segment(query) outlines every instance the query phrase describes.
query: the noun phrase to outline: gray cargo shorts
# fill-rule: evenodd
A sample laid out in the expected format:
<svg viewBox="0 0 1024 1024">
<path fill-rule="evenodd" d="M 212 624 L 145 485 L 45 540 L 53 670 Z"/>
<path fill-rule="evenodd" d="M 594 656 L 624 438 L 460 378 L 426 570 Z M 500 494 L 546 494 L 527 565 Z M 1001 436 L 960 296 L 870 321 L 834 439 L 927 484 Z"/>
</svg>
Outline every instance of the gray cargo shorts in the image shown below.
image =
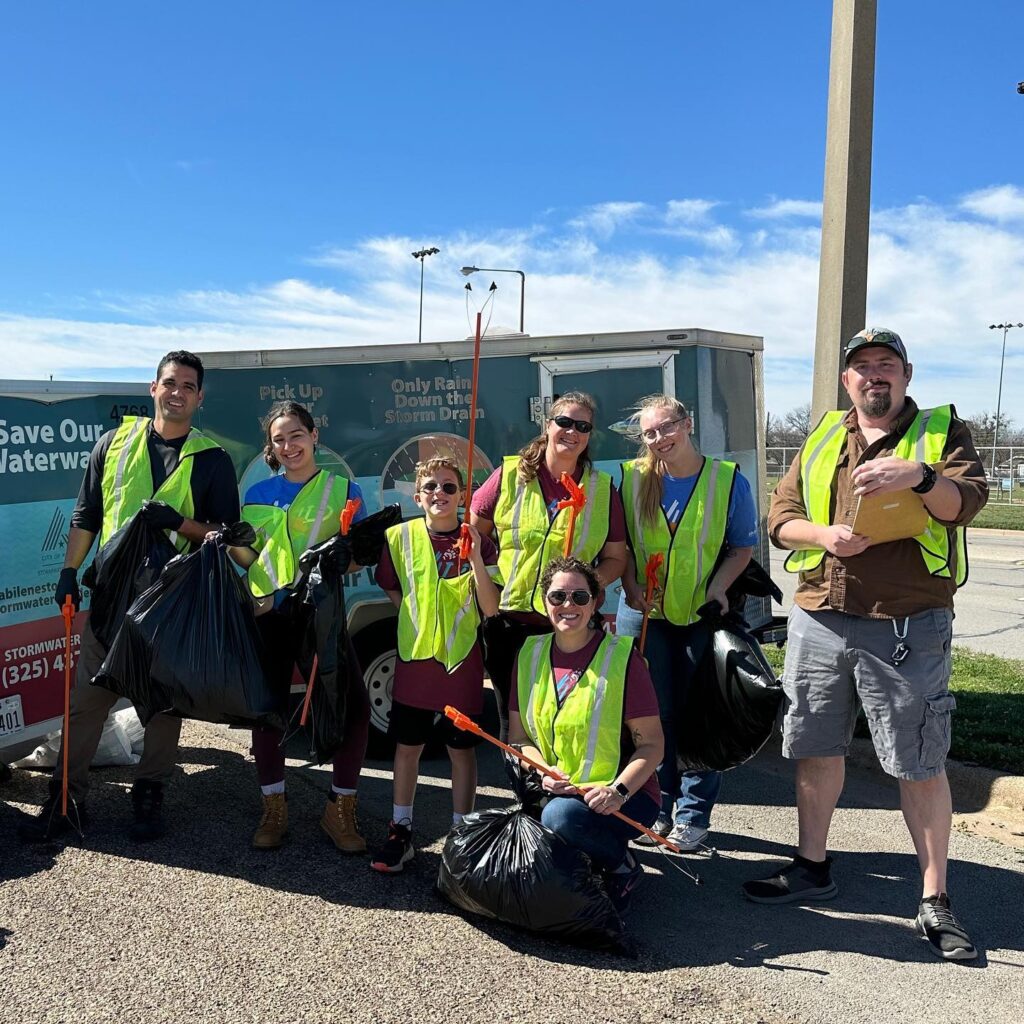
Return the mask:
<svg viewBox="0 0 1024 1024">
<path fill-rule="evenodd" d="M 950 714 L 957 704 L 948 690 L 951 665 L 952 611 L 935 608 L 910 617 L 905 642 L 910 652 L 897 667 L 891 659 L 896 641 L 892 620 L 865 618 L 832 611 L 808 612 L 794 605 L 790 615 L 784 673 L 783 755 L 792 759 L 845 756 L 854 730 L 858 699 L 864 710 L 875 750 L 884 771 L 897 778 L 919 782 L 941 774 L 950 745 Z M 895 620 L 902 632 L 904 619 Z"/>
</svg>

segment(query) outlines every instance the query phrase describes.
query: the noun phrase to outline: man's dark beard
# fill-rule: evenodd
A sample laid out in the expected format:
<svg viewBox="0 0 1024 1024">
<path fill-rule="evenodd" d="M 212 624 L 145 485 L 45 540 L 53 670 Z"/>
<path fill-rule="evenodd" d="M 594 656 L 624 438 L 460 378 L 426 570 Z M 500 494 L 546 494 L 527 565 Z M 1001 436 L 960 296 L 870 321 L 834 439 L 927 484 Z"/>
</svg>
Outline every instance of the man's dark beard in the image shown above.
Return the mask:
<svg viewBox="0 0 1024 1024">
<path fill-rule="evenodd" d="M 877 419 L 883 417 L 890 411 L 892 403 L 891 393 L 888 389 L 873 396 L 868 396 L 864 408 L 864 413 L 873 419 Z"/>
</svg>

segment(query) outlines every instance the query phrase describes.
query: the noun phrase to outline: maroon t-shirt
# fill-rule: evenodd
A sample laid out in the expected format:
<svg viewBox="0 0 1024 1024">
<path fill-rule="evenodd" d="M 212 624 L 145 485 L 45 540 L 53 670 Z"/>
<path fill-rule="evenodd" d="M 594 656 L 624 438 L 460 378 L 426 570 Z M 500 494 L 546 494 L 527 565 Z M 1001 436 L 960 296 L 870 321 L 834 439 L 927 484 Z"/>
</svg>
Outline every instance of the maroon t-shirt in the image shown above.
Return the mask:
<svg viewBox="0 0 1024 1024">
<path fill-rule="evenodd" d="M 499 466 L 473 494 L 471 505 L 472 512 L 482 517 L 493 521 L 497 504 L 500 497 L 503 466 Z M 569 497 L 569 493 L 547 468 L 546 463 L 542 461 L 538 467 L 537 480 L 548 510 L 549 519 L 554 517 L 559 502 Z M 624 511 L 621 496 L 614 486 L 610 489 L 609 504 L 609 527 L 606 542 L 620 542 L 627 540 Z M 513 611 L 501 613 L 514 620 L 542 626 L 548 623 L 546 616 L 533 611 Z M 581 466 L 571 475 L 578 483 L 584 474 Z"/>
<path fill-rule="evenodd" d="M 625 721 L 647 717 L 659 717 L 660 713 L 656 695 L 646 663 L 634 646 L 628 661 L 623 703 L 622 753 L 619 768 L 620 773 L 636 750 Z M 592 639 L 578 651 L 570 653 L 561 651 L 553 640 L 551 649 L 552 673 L 561 702 L 585 671 L 595 655 L 604 634 L 595 630 Z M 646 793 L 660 806 L 661 796 L 657 775 L 653 772 L 640 790 Z M 518 713 L 518 658 L 513 670 L 509 709 Z"/>
<path fill-rule="evenodd" d="M 397 658 L 392 693 L 393 699 L 412 707 L 440 712 L 449 704 L 471 716 L 479 714 L 483 708 L 483 686 L 484 670 L 481 646 L 478 638 L 467 658 L 450 675 L 442 664 L 432 659 L 410 662 Z M 439 576 L 449 578 L 454 577 L 458 560 L 459 529 L 445 533 L 428 532 L 435 554 Z M 400 591 L 405 598 L 405 581 L 399 579 L 392 560 L 389 546 L 385 544 L 375 572 L 376 583 L 385 591 Z M 481 537 L 481 552 L 485 565 L 497 565 L 497 550 L 489 538 Z M 463 562 L 460 575 L 473 571 L 468 562 Z"/>
</svg>

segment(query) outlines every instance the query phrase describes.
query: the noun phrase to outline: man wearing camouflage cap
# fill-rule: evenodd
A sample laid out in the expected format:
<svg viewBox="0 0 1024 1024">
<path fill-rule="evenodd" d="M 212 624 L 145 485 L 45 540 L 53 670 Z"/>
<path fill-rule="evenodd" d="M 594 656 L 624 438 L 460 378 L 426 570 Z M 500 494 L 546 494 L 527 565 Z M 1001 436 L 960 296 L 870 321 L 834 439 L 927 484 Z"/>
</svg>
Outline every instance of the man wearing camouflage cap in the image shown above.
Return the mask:
<svg viewBox="0 0 1024 1024">
<path fill-rule="evenodd" d="M 864 711 L 882 769 L 899 780 L 901 807 L 918 856 L 924 886 L 915 925 L 934 953 L 946 959 L 974 959 L 978 952 L 950 909 L 946 879 L 952 801 L 945 770 L 955 698 L 948 692 L 953 596 L 968 574 L 963 530 L 988 500 L 986 477 L 967 427 L 949 404 L 922 411 L 906 393 L 913 372 L 903 341 L 892 331 L 871 327 L 847 343 L 842 380 L 854 408 L 827 413 L 812 431 L 773 496 L 767 525 L 774 545 L 791 551 L 785 567 L 801 576 L 789 622 L 784 682 L 783 754 L 795 760 L 799 841 L 794 861 L 767 879 L 744 883 L 745 896 L 758 903 L 781 903 L 831 899 L 837 893 L 826 845 L 832 815 L 844 784 L 844 759 L 854 728 L 858 700 Z M 919 493 L 929 515 L 926 531 L 916 537 L 876 544 L 851 530 L 859 498 L 908 490 Z"/>
</svg>

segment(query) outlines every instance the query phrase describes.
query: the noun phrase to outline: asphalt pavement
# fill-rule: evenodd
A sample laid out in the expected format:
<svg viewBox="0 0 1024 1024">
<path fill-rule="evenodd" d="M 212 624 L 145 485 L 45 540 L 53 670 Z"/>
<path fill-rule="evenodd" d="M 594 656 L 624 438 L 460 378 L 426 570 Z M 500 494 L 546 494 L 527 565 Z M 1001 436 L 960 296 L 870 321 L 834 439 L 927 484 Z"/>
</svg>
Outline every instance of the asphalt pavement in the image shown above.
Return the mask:
<svg viewBox="0 0 1024 1024">
<path fill-rule="evenodd" d="M 954 643 L 981 652 L 1024 660 L 1024 531 L 968 530 L 969 580 L 957 593 L 955 600 Z M 781 609 L 775 605 L 776 613 L 788 613 L 796 587 L 796 577 L 783 569 L 786 552 L 771 548 L 771 575 L 783 591 L 785 600 Z"/>
<path fill-rule="evenodd" d="M 14 837 L 15 824 L 45 798 L 45 776 L 18 770 L 0 791 L 0 1023 L 61 1022 L 474 1022 L 685 1022 L 899 1024 L 1018 1024 L 1024 1004 L 1024 932 L 1018 910 L 1024 886 L 1024 852 L 959 828 L 953 833 L 950 887 L 954 905 L 984 954 L 973 966 L 935 959 L 912 931 L 920 885 L 910 843 L 894 805 L 895 786 L 853 773 L 832 828 L 839 897 L 813 906 L 765 907 L 744 902 L 740 882 L 771 872 L 789 852 L 795 828 L 791 769 L 772 751 L 726 777 L 711 839 L 719 854 L 685 858 L 705 879 L 701 888 L 688 881 L 671 855 L 642 850 L 646 876 L 627 921 L 634 946 L 632 957 L 575 949 L 457 913 L 432 891 L 451 808 L 446 759 L 426 760 L 416 804 L 417 860 L 404 874 L 385 878 L 370 871 L 366 857 L 344 858 L 317 827 L 329 780 L 327 771 L 289 761 L 291 839 L 281 851 L 257 852 L 249 844 L 260 806 L 246 733 L 186 722 L 182 742 L 182 768 L 172 785 L 167 806 L 170 833 L 145 847 L 128 842 L 130 769 L 97 769 L 89 802 L 94 824 L 84 843 L 26 849 Z M 362 827 L 373 843 L 382 841 L 391 803 L 390 765 L 374 761 L 364 769 L 360 790 Z M 481 749 L 481 807 L 503 806 L 510 800 L 496 753 Z"/>
</svg>

